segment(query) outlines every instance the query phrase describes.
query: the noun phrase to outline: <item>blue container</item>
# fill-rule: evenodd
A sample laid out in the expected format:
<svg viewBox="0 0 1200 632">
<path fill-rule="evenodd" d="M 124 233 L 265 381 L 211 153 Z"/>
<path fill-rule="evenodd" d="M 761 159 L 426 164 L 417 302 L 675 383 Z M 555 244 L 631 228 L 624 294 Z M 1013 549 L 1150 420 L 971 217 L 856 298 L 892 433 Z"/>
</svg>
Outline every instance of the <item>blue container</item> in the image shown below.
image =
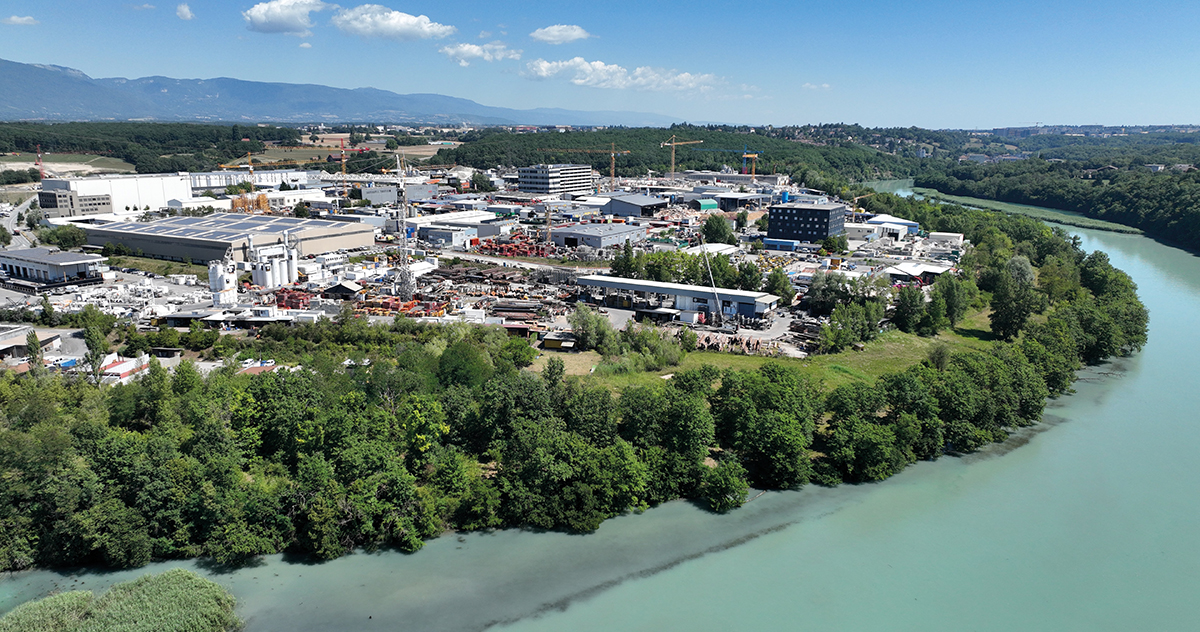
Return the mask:
<svg viewBox="0 0 1200 632">
<path fill-rule="evenodd" d="M 782 203 L 788 203 L 790 198 L 789 193 L 788 191 L 783 191 L 781 194 L 781 199 Z"/>
</svg>

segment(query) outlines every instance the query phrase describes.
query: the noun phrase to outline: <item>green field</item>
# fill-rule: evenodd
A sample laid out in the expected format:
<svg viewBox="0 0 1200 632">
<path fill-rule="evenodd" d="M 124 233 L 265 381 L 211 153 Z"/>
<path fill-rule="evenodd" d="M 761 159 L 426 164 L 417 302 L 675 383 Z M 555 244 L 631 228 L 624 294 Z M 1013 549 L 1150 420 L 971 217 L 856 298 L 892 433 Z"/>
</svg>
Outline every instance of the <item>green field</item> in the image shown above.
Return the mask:
<svg viewBox="0 0 1200 632">
<path fill-rule="evenodd" d="M 114 256 L 109 258 L 109 265 L 113 267 L 132 268 L 166 276 L 173 274 L 190 274 L 195 275 L 202 281 L 208 281 L 208 269 L 206 265 L 188 264 L 172 261 L 132 256 Z"/>
<path fill-rule="evenodd" d="M 84 154 L 43 154 L 43 164 L 76 164 L 87 165 L 99 170 L 131 173 L 135 171 L 135 166 L 118 158 Z M 35 154 L 22 154 L 18 155 L 0 155 L 0 164 L 21 163 L 35 163 L 37 158 Z"/>
<path fill-rule="evenodd" d="M 1031 217 L 1039 220 L 1083 228 L 1130 234 L 1142 234 L 1142 230 L 1136 228 L 1070 213 L 1046 210 L 1030 206 L 969 197 L 947 195 L 933 189 L 914 187 L 913 192 L 931 200 L 939 201 Z"/>
<path fill-rule="evenodd" d="M 592 379 L 602 382 L 618 392 L 628 387 L 650 384 L 676 372 L 697 368 L 706 364 L 723 369 L 730 368 L 740 370 L 753 369 L 772 361 L 795 367 L 810 377 L 821 382 L 828 390 L 852 381 L 872 381 L 883 375 L 898 372 L 925 359 L 937 345 L 946 344 L 957 350 L 984 349 L 993 341 L 986 310 L 970 315 L 953 330 L 947 330 L 935 337 L 928 338 L 893 330 L 884 333 L 878 339 L 867 344 L 864 351 L 847 351 L 836 354 L 811 356 L 805 359 L 787 358 L 773 358 L 704 351 L 689 353 L 678 366 L 655 372 L 642 372 L 616 375 L 596 374 Z M 587 375 L 602 362 L 600 355 L 593 351 L 581 353 L 562 353 L 551 351 L 542 353 L 530 369 L 540 372 L 550 357 L 563 359 L 567 375 Z"/>
</svg>

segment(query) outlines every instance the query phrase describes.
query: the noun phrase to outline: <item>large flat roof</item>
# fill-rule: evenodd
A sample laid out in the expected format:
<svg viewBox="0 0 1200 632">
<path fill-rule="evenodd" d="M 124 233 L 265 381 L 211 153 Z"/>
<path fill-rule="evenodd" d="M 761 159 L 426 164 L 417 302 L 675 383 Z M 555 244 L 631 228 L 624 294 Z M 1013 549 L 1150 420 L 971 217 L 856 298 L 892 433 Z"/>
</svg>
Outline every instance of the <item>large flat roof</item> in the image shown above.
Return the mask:
<svg viewBox="0 0 1200 632">
<path fill-rule="evenodd" d="M 709 298 L 715 294 L 712 287 L 661 282 L 600 275 L 587 275 L 577 278 L 578 284 L 593 287 L 604 287 L 615 289 L 692 297 L 693 298 Z M 722 300 L 761 303 L 769 305 L 779 301 L 780 297 L 763 292 L 755 292 L 731 289 L 717 288 L 715 292 Z"/>
<path fill-rule="evenodd" d="M 368 229 L 363 224 L 316 219 L 266 216 L 226 213 L 216 213 L 201 217 L 173 217 L 150 222 L 122 222 L 93 227 L 84 226 L 85 230 L 110 231 L 141 235 L 176 237 L 189 239 L 228 242 L 244 239 L 252 235 L 262 235 L 281 236 L 284 232 L 297 233 L 313 229 L 322 229 L 349 232 L 357 232 Z"/>
<path fill-rule="evenodd" d="M 31 248 L 27 249 L 6 250 L 0 252 L 0 258 L 5 258 L 32 263 L 55 265 L 74 265 L 92 263 L 104 261 L 105 257 L 97 255 L 53 250 L 45 248 Z"/>
<path fill-rule="evenodd" d="M 554 234 L 560 235 L 567 234 L 571 234 L 595 236 L 603 236 L 636 232 L 645 232 L 646 228 L 639 226 L 634 226 L 627 224 L 586 224 L 553 229 Z"/>
</svg>

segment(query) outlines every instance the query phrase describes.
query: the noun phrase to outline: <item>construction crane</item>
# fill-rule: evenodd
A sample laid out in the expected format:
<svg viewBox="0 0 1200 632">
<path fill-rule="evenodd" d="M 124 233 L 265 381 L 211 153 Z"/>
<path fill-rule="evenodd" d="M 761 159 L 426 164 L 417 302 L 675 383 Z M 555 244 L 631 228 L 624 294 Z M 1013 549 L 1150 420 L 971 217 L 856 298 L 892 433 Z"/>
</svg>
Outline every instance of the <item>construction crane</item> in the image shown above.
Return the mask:
<svg viewBox="0 0 1200 632">
<path fill-rule="evenodd" d="M 630 155 L 632 152 L 628 150 L 616 150 L 613 142 L 610 149 L 573 149 L 541 148 L 536 151 L 562 153 L 610 153 L 610 187 L 615 191 L 615 159 L 617 155 Z"/>
<path fill-rule="evenodd" d="M 676 157 L 676 146 L 698 144 L 703 143 L 703 140 L 687 141 L 677 141 L 675 135 L 672 135 L 669 141 L 660 144 L 660 148 L 662 147 L 671 146 L 671 168 L 668 177 L 673 178 L 675 173 Z"/>
<path fill-rule="evenodd" d="M 873 192 L 872 193 L 861 195 L 856 197 L 852 199 L 851 204 L 852 221 L 857 221 L 858 201 L 865 198 L 870 197 L 877 193 Z"/>
<path fill-rule="evenodd" d="M 722 152 L 729 153 L 740 153 L 743 160 L 742 172 L 743 174 L 747 173 L 747 168 L 746 159 L 753 159 L 756 166 L 756 159 L 760 156 L 757 150 L 749 150 L 748 146 L 744 146 L 744 150 L 721 149 L 691 148 L 696 151 Z M 753 178 L 754 173 L 751 173 Z"/>
</svg>

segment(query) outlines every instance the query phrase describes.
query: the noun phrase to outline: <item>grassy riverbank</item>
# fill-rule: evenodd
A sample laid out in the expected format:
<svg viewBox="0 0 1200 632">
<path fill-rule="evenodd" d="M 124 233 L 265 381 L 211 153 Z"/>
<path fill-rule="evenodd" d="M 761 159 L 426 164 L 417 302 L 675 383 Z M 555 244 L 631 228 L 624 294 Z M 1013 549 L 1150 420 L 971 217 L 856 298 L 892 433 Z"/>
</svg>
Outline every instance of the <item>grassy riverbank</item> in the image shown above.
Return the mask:
<svg viewBox="0 0 1200 632">
<path fill-rule="evenodd" d="M 934 189 L 914 187 L 913 191 L 931 200 L 1025 216 L 1044 221 L 1083 228 L 1130 234 L 1143 234 L 1142 230 L 1124 225 L 1067 213 L 1040 209 L 1035 207 L 992 200 L 944 194 Z"/>
<path fill-rule="evenodd" d="M 234 613 L 235 599 L 221 586 L 184 569 L 174 569 L 158 575 L 148 575 L 132 581 L 115 585 L 98 598 L 89 591 L 74 591 L 56 594 L 34 602 L 23 604 L 0 619 L 0 632 L 96 632 L 112 630 L 131 632 L 222 632 L 240 629 L 241 623 Z"/>
<path fill-rule="evenodd" d="M 630 387 L 652 383 L 672 374 L 709 365 L 719 368 L 739 370 L 756 369 L 768 362 L 777 362 L 797 369 L 803 374 L 821 382 L 827 390 L 852 382 L 872 382 L 880 376 L 900 371 L 927 358 L 932 349 L 941 344 L 949 345 L 954 351 L 985 348 L 993 339 L 986 310 L 971 314 L 951 330 L 945 330 L 935 337 L 924 337 L 895 330 L 884 333 L 878 339 L 867 344 L 864 350 L 813 356 L 803 359 L 781 358 L 702 351 L 689 353 L 679 365 L 657 371 L 616 374 L 597 373 L 592 378 L 618 392 Z M 544 352 L 531 368 L 539 373 L 551 356 L 563 360 L 566 375 L 588 375 L 601 364 L 601 355 L 594 351 L 579 353 Z"/>
</svg>

